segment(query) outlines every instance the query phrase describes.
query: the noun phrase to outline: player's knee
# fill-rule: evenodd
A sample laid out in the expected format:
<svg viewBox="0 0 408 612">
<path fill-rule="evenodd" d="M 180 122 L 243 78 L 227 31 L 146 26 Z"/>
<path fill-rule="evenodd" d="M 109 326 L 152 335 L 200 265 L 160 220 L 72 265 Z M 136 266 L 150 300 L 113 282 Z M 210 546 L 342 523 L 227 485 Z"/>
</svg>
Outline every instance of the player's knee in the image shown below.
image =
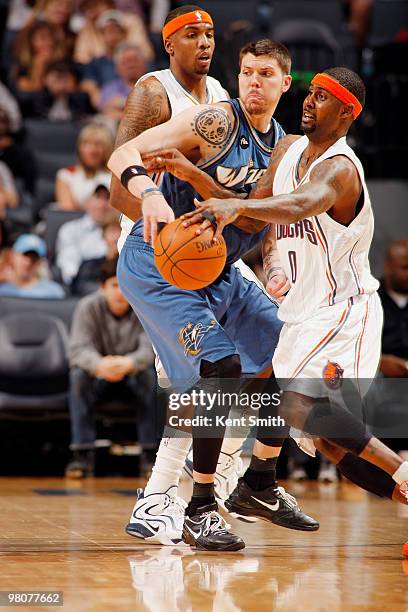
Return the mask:
<svg viewBox="0 0 408 612">
<path fill-rule="evenodd" d="M 322 438 L 313 438 L 313 441 L 316 448 L 318 450 L 326 456 L 331 462 L 338 463 L 346 455 L 346 451 L 342 449 L 328 441 Z"/>
<path fill-rule="evenodd" d="M 230 356 L 225 357 L 215 362 L 211 362 L 203 359 L 200 365 L 200 374 L 202 378 L 214 378 L 229 379 L 240 378 L 241 374 L 241 364 L 239 355 L 235 354 Z"/>
</svg>

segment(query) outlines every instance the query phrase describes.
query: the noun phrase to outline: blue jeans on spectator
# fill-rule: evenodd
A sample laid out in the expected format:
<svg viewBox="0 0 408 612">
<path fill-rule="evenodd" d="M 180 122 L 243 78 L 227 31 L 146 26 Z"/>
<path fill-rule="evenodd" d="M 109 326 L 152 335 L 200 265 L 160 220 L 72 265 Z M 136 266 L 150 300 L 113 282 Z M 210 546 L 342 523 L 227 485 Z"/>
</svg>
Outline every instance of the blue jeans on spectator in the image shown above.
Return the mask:
<svg viewBox="0 0 408 612">
<path fill-rule="evenodd" d="M 154 372 L 149 368 L 133 376 L 126 376 L 122 381 L 114 383 L 92 376 L 80 368 L 71 368 L 70 373 L 69 406 L 71 422 L 71 439 L 70 450 L 82 450 L 93 449 L 96 438 L 96 426 L 94 408 L 96 403 L 102 401 L 122 400 L 127 403 L 134 402 L 135 410 L 135 420 L 138 424 L 138 440 L 142 446 L 151 447 L 156 441 L 156 416 L 155 412 L 156 400 L 156 384 Z"/>
</svg>

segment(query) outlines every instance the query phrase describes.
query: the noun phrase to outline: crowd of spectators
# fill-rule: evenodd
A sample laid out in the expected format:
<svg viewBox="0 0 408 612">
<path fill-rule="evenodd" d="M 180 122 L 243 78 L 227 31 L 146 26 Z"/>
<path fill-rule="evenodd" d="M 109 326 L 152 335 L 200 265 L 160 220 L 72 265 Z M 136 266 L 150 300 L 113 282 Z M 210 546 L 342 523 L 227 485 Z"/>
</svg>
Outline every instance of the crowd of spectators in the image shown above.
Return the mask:
<svg viewBox="0 0 408 612">
<path fill-rule="evenodd" d="M 131 390 L 135 382 L 151 385 L 152 362 L 147 340 L 117 288 L 117 282 L 112 272 L 117 256 L 116 244 L 120 231 L 117 213 L 108 205 L 110 177 L 106 164 L 113 148 L 117 125 L 122 116 L 127 96 L 136 81 L 149 70 L 162 67 L 161 30 L 165 16 L 175 3 L 165 0 L 10 0 L 5 30 L 0 33 L 1 52 L 0 69 L 0 296 L 63 299 L 72 295 L 82 299 L 75 315 L 70 354 L 70 365 L 77 395 L 70 400 L 71 416 L 79 405 L 84 406 L 83 389 L 87 390 L 88 407 L 84 411 L 88 438 L 84 441 L 80 425 L 73 425 L 73 451 L 90 450 L 94 436 L 91 405 L 109 385 L 94 382 L 100 379 L 112 384 L 124 380 Z M 408 377 L 408 286 L 407 282 L 408 252 L 406 240 L 389 246 L 381 295 L 386 312 L 385 341 L 381 369 L 383 376 Z M 56 126 L 71 124 L 77 131 L 76 146 L 64 151 L 64 143 L 53 142 L 53 137 L 41 145 L 30 138 L 30 121 Z M 346 0 L 349 30 L 354 32 L 357 48 L 363 48 L 368 29 L 372 0 Z M 115 327 L 137 326 L 137 337 L 127 334 L 128 345 L 113 347 L 88 326 L 96 324 L 102 316 L 110 320 L 106 333 L 116 334 Z M 51 250 L 47 233 L 47 213 L 58 211 L 66 217 L 53 238 Z M 41 183 L 52 180 L 51 192 L 44 202 L 40 197 Z M 95 344 L 84 348 L 84 355 L 94 354 L 88 368 L 81 353 L 86 337 Z M 142 354 L 147 374 L 141 383 L 141 367 L 132 356 Z M 104 375 L 111 367 L 122 374 L 115 381 Z M 51 155 L 55 170 L 50 178 L 49 157 L 41 158 L 42 151 Z M 254 259 L 253 268 L 262 278 L 262 264 Z M 82 472 L 92 472 L 94 460 L 88 452 L 89 465 Z M 76 453 L 74 469 L 84 458 Z"/>
</svg>

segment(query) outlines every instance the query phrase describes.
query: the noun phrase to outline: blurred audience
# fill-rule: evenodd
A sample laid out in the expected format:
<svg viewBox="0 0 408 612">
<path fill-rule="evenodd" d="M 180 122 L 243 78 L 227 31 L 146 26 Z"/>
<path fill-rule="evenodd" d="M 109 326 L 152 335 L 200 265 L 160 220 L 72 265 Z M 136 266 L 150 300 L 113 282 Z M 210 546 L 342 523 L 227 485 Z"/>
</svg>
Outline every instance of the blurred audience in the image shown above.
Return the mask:
<svg viewBox="0 0 408 612">
<path fill-rule="evenodd" d="M 5 279 L 0 285 L 0 296 L 26 297 L 29 298 L 54 298 L 61 299 L 65 297 L 65 293 L 62 287 L 58 283 L 43 277 L 44 273 L 48 275 L 48 268 L 46 260 L 46 246 L 44 241 L 35 234 L 22 234 L 15 242 L 11 251 L 10 266 Z"/>
<path fill-rule="evenodd" d="M 2 220 L 6 217 L 7 208 L 14 208 L 18 206 L 19 201 L 19 197 L 17 192 L 12 174 L 7 165 L 0 161 L 0 220 Z"/>
<path fill-rule="evenodd" d="M 35 190 L 37 175 L 37 170 L 34 157 L 30 149 L 19 141 L 16 136 L 12 131 L 11 121 L 6 110 L 0 107 L 0 161 L 4 162 L 9 168 L 16 179 L 20 179 L 25 190 L 31 194 L 34 194 Z"/>
<path fill-rule="evenodd" d="M 58 46 L 62 51 L 64 57 L 71 57 L 73 53 L 75 39 L 75 35 L 70 28 L 70 22 L 73 11 L 73 4 L 72 0 L 37 0 L 32 13 L 32 18 L 50 25 L 54 30 L 56 35 Z"/>
<path fill-rule="evenodd" d="M 51 121 L 66 121 L 77 120 L 92 114 L 92 109 L 89 99 L 88 94 L 79 90 L 79 73 L 74 63 L 70 60 L 59 60 L 48 65 L 45 72 L 44 83 L 44 90 L 34 97 L 29 116 L 41 118 L 45 118 Z"/>
<path fill-rule="evenodd" d="M 45 84 L 44 81 L 47 65 L 52 62 L 61 59 L 66 55 L 63 46 L 59 45 L 55 28 L 44 22 L 35 21 L 24 29 L 19 35 L 16 42 L 15 62 L 11 72 L 11 77 L 15 84 L 17 95 L 21 92 L 37 92 L 43 90 Z"/>
<path fill-rule="evenodd" d="M 100 90 L 105 84 L 117 78 L 117 74 L 113 57 L 115 51 L 120 44 L 126 40 L 126 28 L 124 24 L 124 20 L 121 13 L 117 11 L 105 11 L 98 19 L 96 24 L 103 38 L 105 46 L 105 55 L 94 58 L 84 66 L 83 73 L 82 89 L 89 94 L 90 98 L 95 109 L 99 107 Z"/>
<path fill-rule="evenodd" d="M 105 185 L 98 185 L 84 205 L 85 214 L 78 219 L 69 221 L 62 225 L 57 235 L 56 248 L 56 263 L 61 273 L 65 285 L 71 285 L 78 273 L 82 262 L 92 259 L 104 257 L 107 251 L 107 244 L 103 237 L 103 226 L 114 217 L 115 213 L 109 206 L 109 191 Z"/>
<path fill-rule="evenodd" d="M 95 190 L 96 186 L 103 184 L 109 187 L 110 183 L 110 174 L 105 166 L 113 149 L 113 137 L 110 131 L 104 126 L 94 123 L 86 126 L 81 130 L 78 140 L 78 163 L 74 166 L 60 169 L 56 176 L 56 199 L 59 208 L 66 210 L 82 210 L 89 197 Z"/>
<path fill-rule="evenodd" d="M 74 57 L 76 61 L 85 64 L 89 63 L 93 58 L 104 56 L 107 52 L 104 40 L 101 32 L 97 26 L 98 19 L 104 11 L 108 11 L 115 10 L 117 4 L 112 0 L 83 0 L 80 4 L 80 9 L 85 17 L 87 22 L 78 34 L 75 46 Z M 151 62 L 154 58 L 153 48 L 148 37 L 146 28 L 143 20 L 139 15 L 128 13 L 122 13 L 123 19 L 127 34 L 126 38 L 127 42 L 138 45 L 145 57 L 146 61 Z"/>
<path fill-rule="evenodd" d="M 140 323 L 120 290 L 116 275 L 117 259 L 106 261 L 102 268 L 100 290 L 82 299 L 75 310 L 70 338 L 69 359 L 71 363 L 69 405 L 71 421 L 71 449 L 74 453 L 74 460 L 66 467 L 66 476 L 83 478 L 94 472 L 94 454 L 96 435 L 94 408 L 96 401 L 123 399 L 134 405 L 138 416 L 138 441 L 149 449 L 155 442 L 154 417 L 153 413 L 155 389 L 153 372 L 151 367 L 154 359 L 151 345 Z"/>
<path fill-rule="evenodd" d="M 116 72 L 119 77 L 107 83 L 102 88 L 99 103 L 99 110 L 104 114 L 115 119 L 120 120 L 122 116 L 126 101 L 128 95 L 135 83 L 146 71 L 146 66 L 145 61 L 138 47 L 124 43 L 116 51 L 114 57 Z"/>
<path fill-rule="evenodd" d="M 117 243 L 119 239 L 121 231 L 120 225 L 118 219 L 112 219 L 102 226 L 102 236 L 106 244 L 106 252 L 104 257 L 100 257 L 84 260 L 80 266 L 78 272 L 71 285 L 71 294 L 79 296 L 84 296 L 96 290 L 100 281 L 101 267 L 106 260 L 115 260 L 118 256 Z"/>
<path fill-rule="evenodd" d="M 17 132 L 21 129 L 22 125 L 22 118 L 20 109 L 18 105 L 17 101 L 8 89 L 4 84 L 0 82 L 0 108 L 4 110 L 8 116 L 9 122 L 9 130 L 13 133 Z"/>
<path fill-rule="evenodd" d="M 379 291 L 384 311 L 384 323 L 382 341 L 382 355 L 380 369 L 384 376 L 396 378 L 401 377 L 408 377 L 408 239 L 394 240 L 389 246 L 386 253 L 384 271 L 384 277 Z"/>
</svg>

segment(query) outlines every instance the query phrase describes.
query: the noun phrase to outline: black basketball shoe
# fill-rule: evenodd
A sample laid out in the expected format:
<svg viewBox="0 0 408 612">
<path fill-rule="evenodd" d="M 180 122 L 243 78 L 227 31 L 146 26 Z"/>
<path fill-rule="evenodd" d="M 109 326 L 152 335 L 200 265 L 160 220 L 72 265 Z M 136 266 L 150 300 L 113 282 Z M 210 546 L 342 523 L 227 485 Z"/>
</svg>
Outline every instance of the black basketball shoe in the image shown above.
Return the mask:
<svg viewBox="0 0 408 612">
<path fill-rule="evenodd" d="M 237 486 L 225 502 L 225 506 L 232 516 L 238 518 L 251 516 L 266 520 L 283 527 L 291 529 L 306 531 L 315 531 L 319 529 L 319 524 L 316 520 L 302 512 L 299 507 L 295 498 L 287 493 L 282 487 L 270 487 L 261 491 L 256 491 L 250 488 L 243 478 L 240 478 Z"/>
<path fill-rule="evenodd" d="M 218 551 L 237 551 L 243 549 L 245 545 L 244 541 L 238 536 L 227 531 L 230 527 L 218 512 L 218 507 L 216 503 L 212 503 L 205 506 L 200 507 L 193 516 L 186 515 L 183 530 L 183 541 L 199 550 Z"/>
</svg>

